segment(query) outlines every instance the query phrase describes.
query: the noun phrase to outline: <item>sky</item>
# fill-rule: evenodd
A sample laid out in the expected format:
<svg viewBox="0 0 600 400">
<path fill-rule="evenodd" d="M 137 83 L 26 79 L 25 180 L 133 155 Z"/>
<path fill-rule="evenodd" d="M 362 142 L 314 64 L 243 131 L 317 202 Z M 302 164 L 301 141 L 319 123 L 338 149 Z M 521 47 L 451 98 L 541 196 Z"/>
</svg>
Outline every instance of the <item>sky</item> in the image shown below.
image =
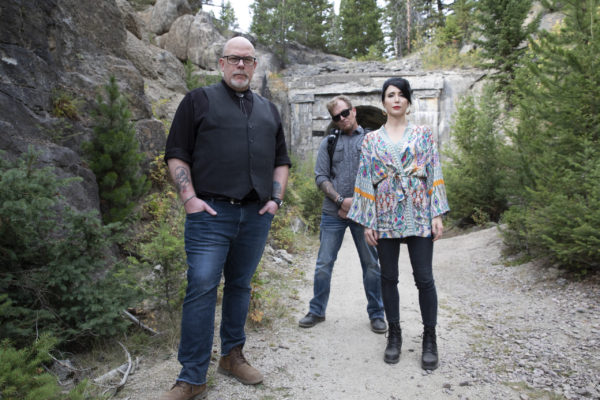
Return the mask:
<svg viewBox="0 0 600 400">
<path fill-rule="evenodd" d="M 248 33 L 252 18 L 251 12 L 249 7 L 253 0 L 229 0 L 231 4 L 234 9 L 238 23 L 242 32 Z M 212 11 L 218 17 L 220 14 L 220 7 L 218 7 L 203 5 L 203 10 L 209 12 L 207 11 Z M 334 9 L 336 13 L 338 13 L 340 0 L 334 0 Z M 220 5 L 222 0 L 211 0 L 212 3 Z"/>
</svg>

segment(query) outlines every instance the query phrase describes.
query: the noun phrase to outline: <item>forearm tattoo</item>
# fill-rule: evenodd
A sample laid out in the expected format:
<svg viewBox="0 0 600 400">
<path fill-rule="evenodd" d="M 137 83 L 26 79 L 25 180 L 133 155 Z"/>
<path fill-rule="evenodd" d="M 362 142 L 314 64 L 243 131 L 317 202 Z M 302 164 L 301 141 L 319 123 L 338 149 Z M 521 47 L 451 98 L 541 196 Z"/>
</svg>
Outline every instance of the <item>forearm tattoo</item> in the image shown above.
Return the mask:
<svg viewBox="0 0 600 400">
<path fill-rule="evenodd" d="M 177 189 L 179 193 L 184 193 L 187 189 L 190 182 L 189 169 L 183 166 L 180 166 L 175 169 L 174 178 L 174 182 Z"/>
<path fill-rule="evenodd" d="M 273 181 L 272 196 L 273 198 L 277 198 L 281 199 L 282 191 L 282 187 L 279 181 Z"/>
<path fill-rule="evenodd" d="M 325 181 L 320 185 L 320 189 L 324 192 L 327 197 L 333 201 L 336 201 L 339 195 L 339 193 L 334 189 L 333 184 L 329 181 Z"/>
</svg>

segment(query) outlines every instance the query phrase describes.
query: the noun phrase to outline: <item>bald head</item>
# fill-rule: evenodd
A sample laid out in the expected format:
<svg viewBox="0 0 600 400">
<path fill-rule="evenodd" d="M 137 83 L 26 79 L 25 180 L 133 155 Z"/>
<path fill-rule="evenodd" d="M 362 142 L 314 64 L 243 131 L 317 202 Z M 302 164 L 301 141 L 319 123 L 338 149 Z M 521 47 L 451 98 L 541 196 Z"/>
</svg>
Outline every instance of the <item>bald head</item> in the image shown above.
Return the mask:
<svg viewBox="0 0 600 400">
<path fill-rule="evenodd" d="M 219 61 L 219 65 L 223 74 L 223 78 L 226 84 L 234 90 L 242 92 L 248 89 L 257 63 L 255 57 L 255 49 L 251 42 L 244 37 L 238 36 L 227 41 L 223 49 L 223 54 Z"/>
<path fill-rule="evenodd" d="M 222 55 L 224 56 L 229 55 L 231 54 L 231 50 L 232 48 L 236 48 L 240 46 L 243 47 L 248 47 L 252 49 L 252 56 L 254 56 L 254 47 L 251 42 L 247 39 L 241 36 L 237 36 L 227 41 L 224 46 Z"/>
</svg>

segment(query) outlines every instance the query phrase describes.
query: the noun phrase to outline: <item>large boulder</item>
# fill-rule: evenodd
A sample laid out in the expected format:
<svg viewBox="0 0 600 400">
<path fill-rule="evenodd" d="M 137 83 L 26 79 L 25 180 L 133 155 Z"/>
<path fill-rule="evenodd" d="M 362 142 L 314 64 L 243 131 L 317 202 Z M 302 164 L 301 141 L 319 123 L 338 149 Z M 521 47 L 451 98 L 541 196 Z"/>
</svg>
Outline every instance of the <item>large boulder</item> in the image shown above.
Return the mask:
<svg viewBox="0 0 600 400">
<path fill-rule="evenodd" d="M 148 29 L 155 34 L 160 35 L 170 30 L 172 23 L 181 16 L 187 14 L 191 14 L 192 10 L 187 0 L 157 0 L 150 14 L 148 24 Z"/>
<path fill-rule="evenodd" d="M 221 55 L 223 47 L 227 39 L 218 32 L 214 25 L 210 14 L 203 12 L 198 12 L 190 26 L 188 43 L 187 58 L 202 68 L 210 70 L 217 69 L 217 61 Z"/>
<path fill-rule="evenodd" d="M 116 0 L 116 3 L 121 13 L 123 21 L 127 30 L 128 31 L 135 35 L 138 39 L 142 39 L 143 25 L 144 25 L 142 20 L 135 11 L 131 5 L 128 0 Z"/>
<path fill-rule="evenodd" d="M 159 46 L 172 53 L 183 62 L 189 60 L 193 63 L 206 70 L 214 70 L 218 69 L 218 65 L 217 61 L 221 54 L 222 48 L 227 39 L 220 34 L 214 26 L 210 14 L 203 12 L 198 12 L 195 16 L 189 15 L 185 15 L 180 17 L 173 23 L 169 32 L 156 39 Z"/>
<path fill-rule="evenodd" d="M 145 79 L 158 80 L 167 89 L 183 93 L 186 93 L 185 75 L 185 71 L 181 62 L 170 52 L 153 45 L 143 42 L 131 33 L 128 32 L 126 47 L 126 52 L 129 59 Z"/>
</svg>

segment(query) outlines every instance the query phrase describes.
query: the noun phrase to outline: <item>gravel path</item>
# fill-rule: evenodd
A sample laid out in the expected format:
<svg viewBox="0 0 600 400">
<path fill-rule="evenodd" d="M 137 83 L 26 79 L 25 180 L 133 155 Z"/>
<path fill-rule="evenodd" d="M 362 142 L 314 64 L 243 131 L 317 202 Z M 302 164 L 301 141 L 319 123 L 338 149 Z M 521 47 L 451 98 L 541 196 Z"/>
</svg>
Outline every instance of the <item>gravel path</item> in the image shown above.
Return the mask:
<svg viewBox="0 0 600 400">
<path fill-rule="evenodd" d="M 326 321 L 310 329 L 299 328 L 296 321 L 305 314 L 312 294 L 312 279 L 316 250 L 307 256 L 294 258 L 293 266 L 305 272 L 300 279 L 284 261 L 272 262 L 275 254 L 267 252 L 265 271 L 275 270 L 291 290 L 285 298 L 288 317 L 278 318 L 270 329 L 249 330 L 245 353 L 250 362 L 265 374 L 265 382 L 255 387 L 244 386 L 233 379 L 216 373 L 218 358 L 218 339 L 208 378 L 210 389 L 207 399 L 321 399 L 325 400 L 368 399 L 600 399 L 600 280 L 596 278 L 583 282 L 567 281 L 554 269 L 543 269 L 532 263 L 511 267 L 502 266 L 501 241 L 496 227 L 435 242 L 434 268 L 439 300 L 438 339 L 441 366 L 430 374 L 420 369 L 421 335 L 422 330 L 416 289 L 413 282 L 406 247 L 402 245 L 400 278 L 401 314 L 404 341 L 400 363 L 388 366 L 382 359 L 387 339 L 370 331 L 359 263 L 350 235 L 346 236 L 335 267 Z M 179 370 L 175 353 L 166 360 L 144 361 L 117 398 L 135 400 L 157 399 L 173 382 Z"/>
</svg>

